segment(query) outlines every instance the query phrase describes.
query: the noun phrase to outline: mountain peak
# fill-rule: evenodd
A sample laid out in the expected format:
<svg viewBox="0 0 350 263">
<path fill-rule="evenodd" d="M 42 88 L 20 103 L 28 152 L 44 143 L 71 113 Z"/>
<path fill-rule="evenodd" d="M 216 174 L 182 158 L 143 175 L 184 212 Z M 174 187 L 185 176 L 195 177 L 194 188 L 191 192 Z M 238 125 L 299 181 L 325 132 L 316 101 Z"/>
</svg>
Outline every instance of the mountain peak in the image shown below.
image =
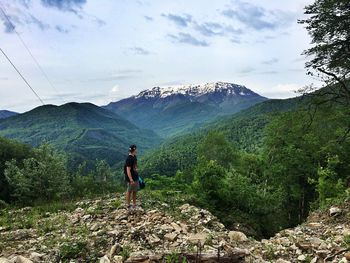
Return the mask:
<svg viewBox="0 0 350 263">
<path fill-rule="evenodd" d="M 217 92 L 222 93 L 222 92 L 232 96 L 240 96 L 259 95 L 242 85 L 218 81 L 220 82 L 214 82 L 198 84 L 193 84 L 181 85 L 162 87 L 155 87 L 142 91 L 137 95 L 133 98 L 164 98 L 172 95 L 176 95 L 181 94 L 187 96 L 194 97 L 198 97 L 203 95 Z"/>
</svg>

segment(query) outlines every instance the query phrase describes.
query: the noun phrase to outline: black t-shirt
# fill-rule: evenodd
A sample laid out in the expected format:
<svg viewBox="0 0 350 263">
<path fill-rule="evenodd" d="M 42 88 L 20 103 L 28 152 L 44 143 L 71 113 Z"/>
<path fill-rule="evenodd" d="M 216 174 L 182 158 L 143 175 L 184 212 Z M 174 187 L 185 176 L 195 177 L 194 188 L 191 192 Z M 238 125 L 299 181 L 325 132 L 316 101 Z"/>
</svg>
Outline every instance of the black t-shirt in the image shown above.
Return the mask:
<svg viewBox="0 0 350 263">
<path fill-rule="evenodd" d="M 137 160 L 136 156 L 131 155 L 129 154 L 125 162 L 124 169 L 125 179 L 128 183 L 130 181 L 128 176 L 127 173 L 127 167 L 131 167 L 131 174 L 134 181 L 137 181 L 139 177 L 138 174 L 137 169 L 136 171 L 137 165 Z"/>
</svg>

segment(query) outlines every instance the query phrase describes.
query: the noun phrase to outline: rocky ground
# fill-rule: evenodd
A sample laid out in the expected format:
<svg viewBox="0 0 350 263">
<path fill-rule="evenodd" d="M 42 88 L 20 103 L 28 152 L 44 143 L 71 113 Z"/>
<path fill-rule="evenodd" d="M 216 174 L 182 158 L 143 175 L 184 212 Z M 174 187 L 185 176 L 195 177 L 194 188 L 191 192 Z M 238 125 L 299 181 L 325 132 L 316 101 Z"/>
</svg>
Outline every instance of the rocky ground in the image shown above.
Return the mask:
<svg viewBox="0 0 350 263">
<path fill-rule="evenodd" d="M 285 229 L 270 239 L 257 241 L 238 231 L 229 231 L 208 211 L 186 204 L 171 209 L 168 204 L 156 202 L 143 208 L 138 208 L 132 211 L 127 210 L 122 204 L 122 196 L 115 197 L 109 196 L 103 199 L 85 200 L 70 204 L 63 208 L 53 212 L 39 211 L 29 207 L 21 209 L 7 211 L 0 216 L 0 263 L 16 262 L 20 263 L 41 262 L 99 262 L 103 263 L 118 262 L 242 262 L 346 262 L 350 261 L 350 255 L 348 251 L 350 247 L 350 204 L 335 208 L 328 212 L 321 212 L 313 213 L 305 223 L 293 229 Z"/>
</svg>

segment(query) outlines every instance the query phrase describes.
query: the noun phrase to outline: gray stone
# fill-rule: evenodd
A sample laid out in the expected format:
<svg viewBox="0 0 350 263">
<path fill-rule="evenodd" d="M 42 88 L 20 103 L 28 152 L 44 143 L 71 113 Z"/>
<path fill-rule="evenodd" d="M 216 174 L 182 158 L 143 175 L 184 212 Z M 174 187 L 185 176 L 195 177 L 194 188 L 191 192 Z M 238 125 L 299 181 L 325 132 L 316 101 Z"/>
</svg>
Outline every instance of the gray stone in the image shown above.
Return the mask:
<svg viewBox="0 0 350 263">
<path fill-rule="evenodd" d="M 165 235 L 164 236 L 164 237 L 166 240 L 173 241 L 175 240 L 178 234 L 176 233 L 169 233 Z"/>
<path fill-rule="evenodd" d="M 29 259 L 22 256 L 17 256 L 10 261 L 13 263 L 33 263 L 33 261 Z"/>
<path fill-rule="evenodd" d="M 100 257 L 99 263 L 110 263 L 111 262 L 106 254 L 105 257 L 104 255 L 101 259 Z"/>
<path fill-rule="evenodd" d="M 342 210 L 340 208 L 336 207 L 331 207 L 329 210 L 329 212 L 330 216 L 334 216 L 340 214 Z"/>
<path fill-rule="evenodd" d="M 41 254 L 36 252 L 32 252 L 30 255 L 30 259 L 35 262 L 37 262 L 41 260 L 44 255 L 45 254 Z"/>
<path fill-rule="evenodd" d="M 228 235 L 232 243 L 232 241 L 240 242 L 244 242 L 248 240 L 247 236 L 243 233 L 238 231 L 230 231 Z"/>
</svg>

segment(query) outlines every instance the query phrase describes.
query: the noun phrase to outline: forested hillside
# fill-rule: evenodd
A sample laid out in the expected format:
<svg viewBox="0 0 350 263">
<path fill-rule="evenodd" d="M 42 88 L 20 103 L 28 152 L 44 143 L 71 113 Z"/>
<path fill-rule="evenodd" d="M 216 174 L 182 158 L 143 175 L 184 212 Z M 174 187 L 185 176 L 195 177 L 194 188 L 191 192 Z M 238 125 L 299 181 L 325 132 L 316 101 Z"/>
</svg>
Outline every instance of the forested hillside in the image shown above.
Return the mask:
<svg viewBox="0 0 350 263">
<path fill-rule="evenodd" d="M 258 152 L 261 150 L 265 133 L 265 126 L 277 115 L 283 112 L 292 110 L 301 107 L 305 107 L 306 103 L 309 99 L 308 97 L 297 97 L 297 98 L 282 100 L 269 100 L 255 105 L 234 115 L 222 117 L 212 122 L 193 129 L 191 133 L 166 140 L 162 145 L 148 152 L 143 156 L 141 164 L 142 171 L 145 175 L 149 175 L 153 173 L 158 173 L 166 175 L 174 175 L 177 170 L 182 170 L 187 169 L 193 165 L 197 157 L 197 148 L 199 143 L 206 135 L 210 131 L 217 131 L 223 134 L 237 149 L 245 151 L 249 153 Z"/>
<path fill-rule="evenodd" d="M 118 115 L 89 103 L 70 103 L 60 106 L 47 105 L 36 108 L 28 112 L 6 119 L 0 120 L 0 136 L 18 140 L 36 147 L 46 142 L 51 144 L 59 150 L 65 151 L 69 156 L 69 162 L 71 167 L 75 168 L 85 161 L 91 166 L 96 159 L 105 160 L 112 166 L 123 160 L 129 146 L 132 142 L 139 145 L 141 152 L 150 148 L 159 143 L 159 138 L 153 131 L 142 129 L 137 127 Z"/>
<path fill-rule="evenodd" d="M 163 189 L 184 191 L 190 196 L 195 196 L 194 202 L 207 208 L 215 214 L 227 225 L 232 225 L 238 222 L 244 225 L 251 234 L 259 236 L 269 236 L 280 229 L 298 224 L 305 218 L 313 207 L 325 206 L 336 199 L 342 200 L 346 195 L 345 190 L 349 184 L 350 158 L 350 140 L 347 135 L 349 122 L 349 110 L 341 105 L 325 104 L 314 112 L 310 112 L 308 108 L 302 108 L 276 114 L 259 116 L 265 121 L 261 126 L 257 118 L 249 119 L 252 123 L 248 125 L 247 131 L 236 134 L 235 140 L 246 138 L 259 140 L 258 150 L 247 152 L 244 148 L 240 148 L 225 136 L 225 130 L 217 130 L 213 128 L 211 132 L 189 136 L 185 136 L 166 144 L 149 156 L 143 159 L 143 170 L 155 185 L 155 189 Z M 236 125 L 243 126 L 238 121 Z M 250 123 L 242 119 L 243 123 Z"/>
</svg>

